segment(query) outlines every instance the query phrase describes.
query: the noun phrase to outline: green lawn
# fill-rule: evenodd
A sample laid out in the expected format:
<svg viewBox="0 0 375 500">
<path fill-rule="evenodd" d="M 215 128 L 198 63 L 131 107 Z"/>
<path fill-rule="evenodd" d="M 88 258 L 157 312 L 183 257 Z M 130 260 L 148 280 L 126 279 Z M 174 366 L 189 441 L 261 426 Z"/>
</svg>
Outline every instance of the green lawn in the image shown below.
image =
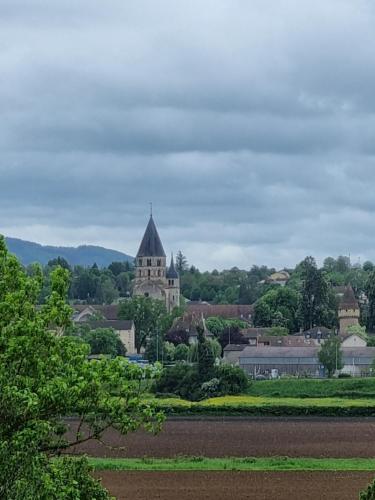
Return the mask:
<svg viewBox="0 0 375 500">
<path fill-rule="evenodd" d="M 89 462 L 93 466 L 95 470 L 128 470 L 151 471 L 219 471 L 224 470 L 247 471 L 375 471 L 375 459 L 363 459 L 359 458 L 345 459 L 290 458 L 286 457 L 258 458 L 216 458 L 194 457 L 179 457 L 175 459 L 157 459 L 153 458 L 135 459 L 89 458 Z"/>
<path fill-rule="evenodd" d="M 375 398 L 375 378 L 369 378 L 328 379 L 319 380 L 313 379 L 286 379 L 257 381 L 253 381 L 249 389 L 248 394 L 253 396 L 276 397 L 313 398 L 331 397 L 358 398 Z"/>
</svg>

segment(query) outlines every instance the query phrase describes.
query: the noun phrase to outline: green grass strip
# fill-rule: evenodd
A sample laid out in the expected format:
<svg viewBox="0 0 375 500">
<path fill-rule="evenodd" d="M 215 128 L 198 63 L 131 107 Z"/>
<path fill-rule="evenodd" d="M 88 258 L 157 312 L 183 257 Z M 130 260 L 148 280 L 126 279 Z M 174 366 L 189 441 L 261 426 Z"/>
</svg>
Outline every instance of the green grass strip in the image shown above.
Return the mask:
<svg viewBox="0 0 375 500">
<path fill-rule="evenodd" d="M 362 458 L 339 459 L 333 458 L 296 458 L 282 457 L 260 458 L 217 458 L 195 457 L 178 457 L 174 459 L 163 459 L 151 458 L 135 459 L 89 458 L 90 464 L 97 470 L 149 471 L 262 471 L 375 471 L 375 458 L 368 459 Z"/>
</svg>

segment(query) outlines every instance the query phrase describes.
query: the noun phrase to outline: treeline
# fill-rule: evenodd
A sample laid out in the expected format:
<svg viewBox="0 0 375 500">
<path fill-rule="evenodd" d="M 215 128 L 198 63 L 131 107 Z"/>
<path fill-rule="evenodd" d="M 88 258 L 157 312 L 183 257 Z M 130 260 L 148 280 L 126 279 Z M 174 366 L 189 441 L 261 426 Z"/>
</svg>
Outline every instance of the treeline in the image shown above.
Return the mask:
<svg viewBox="0 0 375 500">
<path fill-rule="evenodd" d="M 351 284 L 361 303 L 361 322 L 372 332 L 375 328 L 375 300 L 372 308 L 371 296 L 375 296 L 375 279 L 371 279 L 374 273 L 374 264 L 368 260 L 363 265 L 357 264 L 352 265 L 348 257 L 342 256 L 337 258 L 327 257 L 320 269 L 312 257 L 308 257 L 293 269 L 285 269 L 291 276 L 285 287 L 274 284 L 268 279 L 276 270 L 265 266 L 254 266 L 249 270 L 232 269 L 223 271 L 201 272 L 194 266 L 190 266 L 182 252 L 177 252 L 176 265 L 181 277 L 181 295 L 189 300 L 206 301 L 214 303 L 241 304 L 256 304 L 254 321 L 257 326 L 270 326 L 287 328 L 291 332 L 297 331 L 301 327 L 305 329 L 318 324 L 332 328 L 337 327 L 337 295 L 334 287 Z M 72 302 L 110 304 L 131 296 L 134 271 L 132 264 L 128 262 L 114 262 L 104 269 L 94 265 L 90 267 L 72 266 L 64 259 L 60 257 L 50 261 L 44 268 L 44 284 L 39 302 L 44 302 L 50 291 L 50 276 L 53 269 L 59 265 L 69 270 L 71 279 L 68 298 Z M 27 269 L 32 273 L 32 265 Z"/>
<path fill-rule="evenodd" d="M 134 275 L 134 269 L 132 264 L 128 262 L 113 262 L 108 267 L 100 268 L 95 264 L 90 267 L 77 266 L 72 266 L 63 258 L 59 257 L 48 262 L 47 266 L 43 267 L 44 283 L 39 302 L 43 303 L 50 293 L 52 271 L 59 265 L 70 272 L 70 285 L 68 293 L 68 298 L 70 302 L 80 302 L 90 304 L 111 304 L 122 298 L 126 298 L 130 296 L 131 292 L 131 286 Z M 30 275 L 33 271 L 33 265 L 29 265 L 27 269 Z"/>
</svg>

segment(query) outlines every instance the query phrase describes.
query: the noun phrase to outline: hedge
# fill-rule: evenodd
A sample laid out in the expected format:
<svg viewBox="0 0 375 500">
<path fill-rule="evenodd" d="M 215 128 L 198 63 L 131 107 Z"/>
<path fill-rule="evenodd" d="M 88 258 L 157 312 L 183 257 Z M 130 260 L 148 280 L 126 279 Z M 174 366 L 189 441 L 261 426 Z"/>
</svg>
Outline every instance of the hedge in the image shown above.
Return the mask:
<svg viewBox="0 0 375 500">
<path fill-rule="evenodd" d="M 311 398 L 307 399 L 297 398 L 267 398 L 247 396 L 227 396 L 225 397 L 212 398 L 204 401 L 196 402 L 191 402 L 177 398 L 163 399 L 156 399 L 154 403 L 168 415 L 233 415 L 256 416 L 343 416 L 349 417 L 360 416 L 375 416 L 375 400 L 371 399 L 358 399 L 324 398 Z"/>
</svg>

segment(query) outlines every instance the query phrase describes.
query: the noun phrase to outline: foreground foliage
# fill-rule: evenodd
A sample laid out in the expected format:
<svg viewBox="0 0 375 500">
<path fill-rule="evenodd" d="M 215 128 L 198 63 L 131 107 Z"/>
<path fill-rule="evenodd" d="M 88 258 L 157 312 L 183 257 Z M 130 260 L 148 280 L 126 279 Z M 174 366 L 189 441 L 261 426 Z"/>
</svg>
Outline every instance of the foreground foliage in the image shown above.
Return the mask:
<svg viewBox="0 0 375 500">
<path fill-rule="evenodd" d="M 143 426 L 151 430 L 157 430 L 162 419 L 161 413 L 142 400 L 141 389 L 154 373 L 129 364 L 122 358 L 89 362 L 87 358 L 90 347 L 74 338 L 63 336 L 65 329 L 69 324 L 72 311 L 65 303 L 68 286 L 68 271 L 57 266 L 51 274 L 51 294 L 42 309 L 36 306 L 42 283 L 42 273 L 38 267 L 34 267 L 30 277 L 26 275 L 16 258 L 8 254 L 3 238 L 0 238 L 0 498 L 30 500 L 108 498 L 108 494 L 89 474 L 89 467 L 84 459 L 52 459 L 73 444 L 78 444 L 93 438 L 100 438 L 104 430 L 112 425 L 124 434 Z M 63 418 L 73 414 L 79 416 L 78 430 L 67 439 L 68 425 Z"/>
</svg>

